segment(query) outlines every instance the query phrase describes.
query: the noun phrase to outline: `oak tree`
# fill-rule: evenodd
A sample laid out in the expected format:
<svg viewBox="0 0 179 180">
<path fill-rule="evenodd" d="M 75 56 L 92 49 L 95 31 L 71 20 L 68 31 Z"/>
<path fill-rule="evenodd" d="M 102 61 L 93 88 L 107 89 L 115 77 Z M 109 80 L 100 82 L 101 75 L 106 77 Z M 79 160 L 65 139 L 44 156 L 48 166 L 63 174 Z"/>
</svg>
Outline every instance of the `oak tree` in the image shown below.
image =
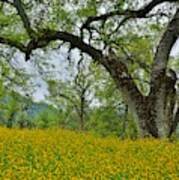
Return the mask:
<svg viewBox="0 0 179 180">
<path fill-rule="evenodd" d="M 179 33 L 179 17 L 178 0 L 168 0 L 134 1 L 130 0 L 98 1 L 94 0 L 80 1 L 65 0 L 59 1 L 54 0 L 50 1 L 40 0 L 42 1 L 1 0 L 1 14 L 0 19 L 9 19 L 9 22 L 1 21 L 2 31 L 0 35 L 0 43 L 15 47 L 25 54 L 25 59 L 29 61 L 34 50 L 48 46 L 53 41 L 60 41 L 69 45 L 69 50 L 76 48 L 82 52 L 87 54 L 96 62 L 107 70 L 115 82 L 117 87 L 123 95 L 124 101 L 137 117 L 142 136 L 164 137 L 169 136 L 175 131 L 179 120 L 179 111 L 176 100 L 177 98 L 176 86 L 177 76 L 173 71 L 168 69 L 168 64 L 171 50 L 177 40 Z M 149 68 L 148 72 L 149 76 L 149 89 L 147 93 L 143 93 L 138 86 L 130 69 L 130 64 L 133 60 L 136 63 L 140 56 L 138 53 L 134 58 L 130 51 L 130 47 L 126 52 L 126 44 L 130 44 L 136 37 L 140 39 L 147 39 L 149 35 L 155 37 L 152 50 L 153 55 L 152 60 L 152 64 Z M 161 23 L 162 27 L 160 31 L 157 35 L 161 35 L 159 43 L 155 41 L 158 37 L 149 32 L 147 35 L 147 27 L 142 25 L 148 22 L 147 26 L 158 28 L 158 25 L 154 22 L 158 22 L 163 16 L 164 18 Z M 147 57 L 143 56 L 144 62 L 139 61 L 140 66 L 146 67 Z M 7 33 L 7 26 L 9 29 L 11 25 L 11 32 Z M 10 22 L 10 18 L 15 18 Z M 139 25 L 142 29 L 137 29 Z M 134 35 L 133 38 L 128 35 Z"/>
</svg>

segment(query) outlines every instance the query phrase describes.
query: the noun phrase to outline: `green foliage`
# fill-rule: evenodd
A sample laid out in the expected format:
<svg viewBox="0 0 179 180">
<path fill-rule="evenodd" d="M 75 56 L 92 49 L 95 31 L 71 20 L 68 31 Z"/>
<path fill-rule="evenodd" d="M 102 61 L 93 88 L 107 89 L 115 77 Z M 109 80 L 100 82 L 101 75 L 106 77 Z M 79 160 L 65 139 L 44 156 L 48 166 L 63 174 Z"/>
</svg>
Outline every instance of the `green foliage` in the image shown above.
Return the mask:
<svg viewBox="0 0 179 180">
<path fill-rule="evenodd" d="M 139 135 L 138 134 L 137 126 L 132 116 L 125 113 L 120 113 L 116 111 L 116 109 L 108 107 L 98 107 L 100 108 L 96 108 L 91 112 L 89 121 L 88 121 L 87 125 L 87 129 L 92 132 L 96 134 L 100 135 L 104 137 L 105 136 L 113 135 L 122 138 L 135 138 Z"/>
<path fill-rule="evenodd" d="M 97 4 L 96 0 L 89 0 L 86 2 L 86 6 L 82 8 L 77 11 L 77 15 L 80 17 L 95 16 L 97 13 Z"/>
<path fill-rule="evenodd" d="M 14 22 L 17 22 L 18 17 L 17 19 L 18 16 L 14 15 L 15 14 L 9 13 L 10 14 L 5 13 L 5 9 L 0 9 L 0 26 L 3 27 L 11 26 Z"/>
<path fill-rule="evenodd" d="M 169 68 L 173 69 L 177 74 L 179 71 L 179 59 L 178 58 L 174 58 L 174 56 L 172 59 L 171 57 L 168 65 L 168 69 Z"/>
<path fill-rule="evenodd" d="M 13 28 L 12 30 L 6 31 L 0 34 L 3 35 L 1 36 L 7 37 L 12 40 L 16 42 L 26 42 L 28 39 L 28 35 L 24 32 L 17 33 L 19 32 L 15 33 L 12 32 L 14 32 Z"/>
<path fill-rule="evenodd" d="M 54 127 L 58 126 L 59 122 L 60 114 L 56 113 L 58 112 L 54 110 L 49 108 L 49 109 L 46 110 L 39 113 L 35 118 L 34 120 L 33 118 L 34 125 L 35 127 L 40 128 L 48 128 L 52 127 L 56 126 Z"/>
<path fill-rule="evenodd" d="M 88 121 L 88 126 L 87 126 L 90 131 L 94 132 L 103 136 L 111 135 L 111 134 L 119 136 L 120 132 L 122 129 L 122 118 L 118 116 L 118 115 L 115 111 L 115 110 L 108 108 L 101 108 L 103 107 L 96 109 L 91 113 L 89 123 Z"/>
<path fill-rule="evenodd" d="M 21 19 L 17 14 L 17 13 L 13 11 L 13 9 L 9 8 L 11 7 L 6 5 L 2 6 L 4 8 L 1 8 L 0 13 L 0 24 L 1 30 L 0 34 L 1 36 L 6 38 L 11 39 L 16 42 L 26 42 L 28 40 L 28 36 L 26 31 L 24 30 L 23 25 L 21 21 Z"/>
</svg>

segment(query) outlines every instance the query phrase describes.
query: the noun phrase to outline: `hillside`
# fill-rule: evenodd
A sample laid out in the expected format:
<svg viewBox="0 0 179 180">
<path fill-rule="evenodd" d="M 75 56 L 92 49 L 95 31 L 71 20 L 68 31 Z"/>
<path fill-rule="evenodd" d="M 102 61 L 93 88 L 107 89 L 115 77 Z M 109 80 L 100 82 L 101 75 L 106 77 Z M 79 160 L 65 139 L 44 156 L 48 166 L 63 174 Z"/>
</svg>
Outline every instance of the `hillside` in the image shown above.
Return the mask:
<svg viewBox="0 0 179 180">
<path fill-rule="evenodd" d="M 36 102 L 32 101 L 32 99 L 25 97 L 13 91 L 2 95 L 1 97 L 0 95 L 0 125 L 5 126 L 7 126 L 10 120 L 11 122 L 11 126 L 14 127 L 19 127 L 20 125 L 20 123 L 24 123 L 24 126 L 27 127 L 34 127 L 37 120 L 41 115 L 46 113 L 46 115 L 48 110 L 48 114 L 52 114 L 54 115 L 58 113 L 57 109 L 56 109 L 51 105 L 47 104 L 44 102 Z"/>
<path fill-rule="evenodd" d="M 161 141 L 157 140 L 148 139 L 134 141 L 128 140 L 121 141 L 120 139 L 110 137 L 104 138 L 95 137 L 94 135 L 59 129 L 60 130 L 24 130 L 0 128 L 0 179 L 71 179 L 114 179 L 173 179 L 171 180 L 179 179 L 179 158 L 178 154 L 179 150 L 179 142 L 172 143 L 165 140 Z"/>
</svg>

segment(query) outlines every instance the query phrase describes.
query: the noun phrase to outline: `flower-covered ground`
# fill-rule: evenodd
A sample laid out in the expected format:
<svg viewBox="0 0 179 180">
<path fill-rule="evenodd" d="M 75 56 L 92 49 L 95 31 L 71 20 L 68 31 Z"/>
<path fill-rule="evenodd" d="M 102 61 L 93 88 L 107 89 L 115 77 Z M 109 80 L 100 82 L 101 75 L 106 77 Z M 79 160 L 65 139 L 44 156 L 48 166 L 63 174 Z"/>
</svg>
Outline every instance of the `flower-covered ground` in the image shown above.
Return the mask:
<svg viewBox="0 0 179 180">
<path fill-rule="evenodd" d="M 132 141 L 133 140 L 118 140 L 120 139 L 110 137 L 106 138 L 101 138 L 85 133 L 78 133 L 73 131 L 63 130 L 23 130 L 0 128 L 0 179 L 11 180 L 29 180 L 33 179 L 36 180 L 40 179 L 45 180 L 78 180 L 82 179 L 87 180 L 106 180 L 135 179 L 137 180 L 144 179 L 163 180 L 161 179 L 172 180 L 179 179 L 179 142 L 172 143 L 167 140 L 156 140 L 148 139 Z"/>
</svg>

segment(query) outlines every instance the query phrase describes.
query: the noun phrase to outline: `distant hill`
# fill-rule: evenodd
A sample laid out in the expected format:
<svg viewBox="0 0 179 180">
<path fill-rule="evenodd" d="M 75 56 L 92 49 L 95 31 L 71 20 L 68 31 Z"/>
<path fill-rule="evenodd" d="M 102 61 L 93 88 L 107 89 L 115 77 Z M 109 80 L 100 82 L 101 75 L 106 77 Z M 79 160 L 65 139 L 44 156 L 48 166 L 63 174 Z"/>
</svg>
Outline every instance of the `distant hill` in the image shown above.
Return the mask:
<svg viewBox="0 0 179 180">
<path fill-rule="evenodd" d="M 21 120 L 19 119 L 23 117 L 19 115 L 21 114 L 23 113 L 27 115 L 29 120 L 32 121 L 38 117 L 38 116 L 44 112 L 47 112 L 52 113 L 50 112 L 56 113 L 57 111 L 57 109 L 53 107 L 53 106 L 43 102 L 33 102 L 32 99 L 22 96 L 19 94 L 15 92 L 10 92 L 12 93 L 8 93 L 0 97 L 0 124 L 5 125 L 9 118 L 12 118 L 12 122 L 16 122 Z"/>
</svg>

